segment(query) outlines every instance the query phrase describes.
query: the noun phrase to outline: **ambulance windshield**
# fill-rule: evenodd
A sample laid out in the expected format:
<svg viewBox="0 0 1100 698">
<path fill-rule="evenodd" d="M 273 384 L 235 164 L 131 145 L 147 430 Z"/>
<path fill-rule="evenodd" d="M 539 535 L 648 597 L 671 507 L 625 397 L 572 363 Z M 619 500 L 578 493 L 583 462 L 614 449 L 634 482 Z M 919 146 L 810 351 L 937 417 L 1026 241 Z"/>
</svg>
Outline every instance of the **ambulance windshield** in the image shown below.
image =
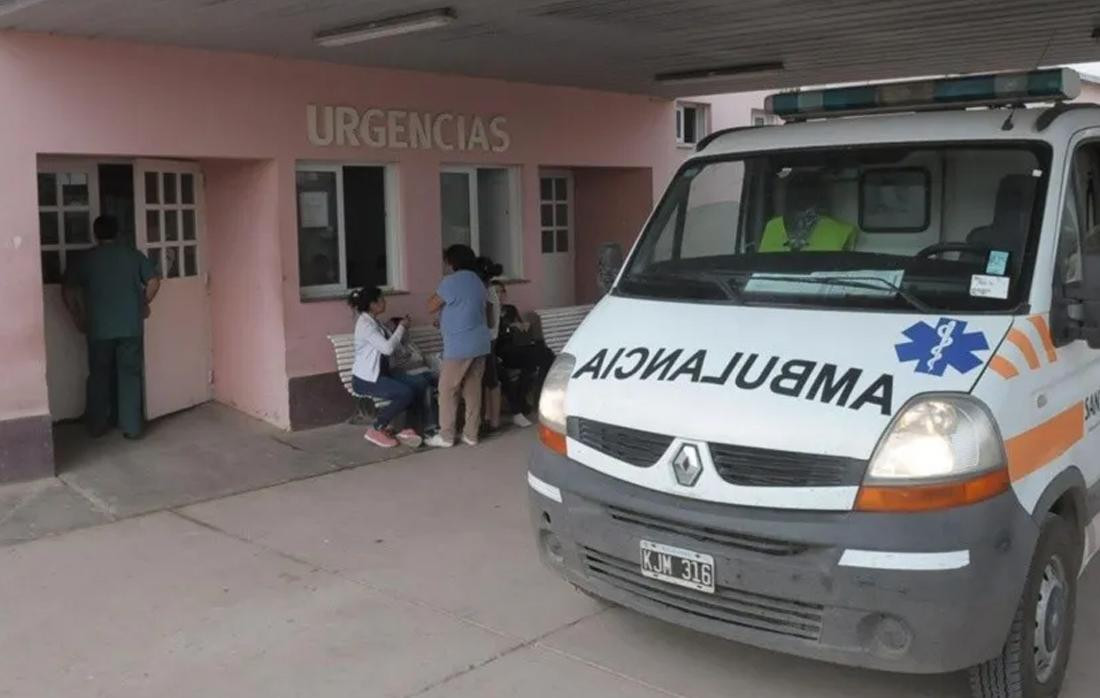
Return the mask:
<svg viewBox="0 0 1100 698">
<path fill-rule="evenodd" d="M 1012 311 L 1026 295 L 1049 168 L 1049 147 L 1029 144 L 960 145 L 917 144 L 881 147 L 842 147 L 714 158 L 690 163 L 678 173 L 646 229 L 614 293 L 621 295 L 696 301 L 930 310 Z"/>
</svg>

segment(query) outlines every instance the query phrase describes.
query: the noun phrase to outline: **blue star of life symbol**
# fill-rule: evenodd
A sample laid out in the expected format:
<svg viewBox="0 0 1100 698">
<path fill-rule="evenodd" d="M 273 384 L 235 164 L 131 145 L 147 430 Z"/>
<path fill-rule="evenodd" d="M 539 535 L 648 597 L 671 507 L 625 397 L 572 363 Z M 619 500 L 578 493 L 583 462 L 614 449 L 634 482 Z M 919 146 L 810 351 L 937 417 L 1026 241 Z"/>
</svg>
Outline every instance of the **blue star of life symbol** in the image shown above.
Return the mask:
<svg viewBox="0 0 1100 698">
<path fill-rule="evenodd" d="M 919 321 L 902 332 L 910 341 L 894 345 L 897 356 L 900 362 L 916 361 L 915 372 L 943 376 L 948 366 L 954 367 L 960 374 L 964 374 L 982 365 L 983 361 L 975 353 L 989 348 L 985 335 L 980 332 L 966 332 L 967 321 L 941 317 L 935 326 Z"/>
</svg>

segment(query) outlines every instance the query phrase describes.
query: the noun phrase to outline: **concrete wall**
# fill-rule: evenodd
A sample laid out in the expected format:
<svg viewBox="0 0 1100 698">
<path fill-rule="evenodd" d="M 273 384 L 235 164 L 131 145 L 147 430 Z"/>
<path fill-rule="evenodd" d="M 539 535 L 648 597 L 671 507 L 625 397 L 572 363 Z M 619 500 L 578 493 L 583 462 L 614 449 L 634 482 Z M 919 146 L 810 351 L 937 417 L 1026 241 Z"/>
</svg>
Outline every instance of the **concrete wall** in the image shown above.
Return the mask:
<svg viewBox="0 0 1100 698">
<path fill-rule="evenodd" d="M 648 216 L 653 204 L 653 172 L 648 169 L 579 168 L 574 171 L 575 278 L 578 303 L 592 303 L 600 297 L 596 279 L 598 253 L 601 245 L 617 241 L 622 247 L 625 256 L 629 252 Z"/>
<path fill-rule="evenodd" d="M 213 349 L 214 397 L 218 401 L 283 427 L 289 426 L 286 381 L 271 378 L 285 376 L 285 334 L 283 319 L 281 252 L 277 236 L 278 167 L 273 161 L 206 160 L 202 164 L 206 182 L 207 229 Z"/>
</svg>

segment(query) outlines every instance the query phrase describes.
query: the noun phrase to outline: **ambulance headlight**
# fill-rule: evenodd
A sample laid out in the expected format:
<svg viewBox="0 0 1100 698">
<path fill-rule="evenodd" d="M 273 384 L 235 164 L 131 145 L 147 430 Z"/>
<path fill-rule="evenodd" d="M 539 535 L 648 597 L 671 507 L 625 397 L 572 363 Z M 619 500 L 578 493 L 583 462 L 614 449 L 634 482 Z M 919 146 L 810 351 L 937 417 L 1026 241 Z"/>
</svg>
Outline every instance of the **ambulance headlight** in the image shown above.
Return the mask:
<svg viewBox="0 0 1100 698">
<path fill-rule="evenodd" d="M 557 356 L 545 379 L 539 401 L 539 420 L 541 425 L 559 434 L 566 434 L 566 414 L 565 401 L 567 385 L 574 371 L 576 360 L 574 356 L 563 352 Z"/>
<path fill-rule="evenodd" d="M 965 478 L 1004 467 L 1006 461 L 1003 443 L 998 430 L 988 410 L 980 403 L 964 395 L 940 395 L 921 398 L 908 404 L 894 420 L 881 441 L 872 459 L 866 480 L 873 484 L 902 484 L 906 481 L 947 481 Z"/>
</svg>

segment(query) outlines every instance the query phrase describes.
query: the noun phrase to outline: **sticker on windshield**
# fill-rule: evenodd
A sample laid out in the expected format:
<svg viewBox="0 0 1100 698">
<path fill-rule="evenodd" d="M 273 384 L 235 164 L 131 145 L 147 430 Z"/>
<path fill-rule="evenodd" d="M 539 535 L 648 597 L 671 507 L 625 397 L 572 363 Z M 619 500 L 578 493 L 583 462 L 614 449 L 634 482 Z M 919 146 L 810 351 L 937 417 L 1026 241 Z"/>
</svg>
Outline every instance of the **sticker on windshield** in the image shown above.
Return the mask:
<svg viewBox="0 0 1100 698">
<path fill-rule="evenodd" d="M 971 276 L 970 295 L 974 297 L 1000 299 L 1007 299 L 1009 294 L 1010 278 L 1005 276 L 995 276 L 989 275 L 975 274 Z"/>
<path fill-rule="evenodd" d="M 935 326 L 922 322 L 915 323 L 903 332 L 909 341 L 894 345 L 899 362 L 916 361 L 915 372 L 938 376 L 942 376 L 949 365 L 962 375 L 982 365 L 983 361 L 976 356 L 977 352 L 988 350 L 989 345 L 983 332 L 966 332 L 967 321 L 941 317 Z"/>
<path fill-rule="evenodd" d="M 1002 276 L 1005 274 L 1009 257 L 1009 252 L 1001 250 L 991 250 L 988 254 L 987 263 L 985 272 L 989 275 L 995 275 Z"/>
</svg>

